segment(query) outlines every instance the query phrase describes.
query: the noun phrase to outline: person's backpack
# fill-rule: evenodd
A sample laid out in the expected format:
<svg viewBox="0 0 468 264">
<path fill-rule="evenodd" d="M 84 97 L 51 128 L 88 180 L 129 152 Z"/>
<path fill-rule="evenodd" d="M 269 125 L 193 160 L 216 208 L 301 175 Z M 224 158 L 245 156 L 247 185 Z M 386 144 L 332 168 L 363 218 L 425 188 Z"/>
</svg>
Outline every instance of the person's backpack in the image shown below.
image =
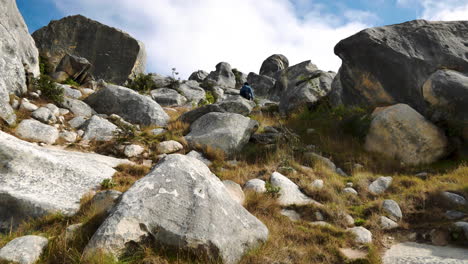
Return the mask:
<svg viewBox="0 0 468 264">
<path fill-rule="evenodd" d="M 246 86 L 243 86 L 240 91 L 240 95 L 245 98 L 249 100 L 250 100 L 250 95 Z"/>
</svg>

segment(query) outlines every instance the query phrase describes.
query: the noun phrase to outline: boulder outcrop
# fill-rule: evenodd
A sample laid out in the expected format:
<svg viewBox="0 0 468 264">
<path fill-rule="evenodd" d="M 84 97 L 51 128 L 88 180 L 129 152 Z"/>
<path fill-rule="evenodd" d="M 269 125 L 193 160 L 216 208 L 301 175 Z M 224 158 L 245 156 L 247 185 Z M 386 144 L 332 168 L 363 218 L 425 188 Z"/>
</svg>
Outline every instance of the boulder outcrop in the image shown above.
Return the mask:
<svg viewBox="0 0 468 264">
<path fill-rule="evenodd" d="M 145 72 L 146 60 L 146 52 L 143 44 L 126 33 L 118 29 L 110 27 L 80 15 L 66 17 L 56 21 L 52 21 L 46 26 L 36 31 L 32 35 L 38 48 L 41 56 L 47 59 L 55 71 L 55 69 L 65 55 L 69 54 L 85 58 L 93 65 L 90 73 L 98 79 L 101 79 L 118 84 L 123 84 L 128 78 L 132 78 L 138 74 Z"/>
<path fill-rule="evenodd" d="M 283 55 L 279 54 L 274 54 L 266 59 L 262 64 L 261 68 L 260 69 L 259 74 L 262 75 L 275 78 L 276 73 L 277 73 L 289 67 L 289 62 L 287 58 Z"/>
</svg>

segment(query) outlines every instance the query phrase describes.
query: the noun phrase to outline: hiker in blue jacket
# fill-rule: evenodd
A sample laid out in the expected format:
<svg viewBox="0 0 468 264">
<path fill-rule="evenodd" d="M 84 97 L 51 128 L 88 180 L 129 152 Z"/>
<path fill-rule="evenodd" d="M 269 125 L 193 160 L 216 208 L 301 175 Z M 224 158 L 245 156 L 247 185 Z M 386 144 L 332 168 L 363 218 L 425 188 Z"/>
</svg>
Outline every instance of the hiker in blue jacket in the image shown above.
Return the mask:
<svg viewBox="0 0 468 264">
<path fill-rule="evenodd" d="M 254 93 L 252 87 L 248 84 L 250 83 L 245 82 L 241 89 L 240 90 L 240 95 L 248 100 L 254 100 Z"/>
</svg>

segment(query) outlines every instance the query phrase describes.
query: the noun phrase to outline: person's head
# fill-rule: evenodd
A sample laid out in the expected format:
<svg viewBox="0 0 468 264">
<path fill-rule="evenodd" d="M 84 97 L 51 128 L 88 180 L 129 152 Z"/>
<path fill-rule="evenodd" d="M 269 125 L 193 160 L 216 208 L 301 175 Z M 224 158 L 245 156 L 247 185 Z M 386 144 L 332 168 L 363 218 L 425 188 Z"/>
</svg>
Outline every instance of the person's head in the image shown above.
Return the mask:
<svg viewBox="0 0 468 264">
<path fill-rule="evenodd" d="M 247 82 L 245 82 L 244 85 L 248 86 L 250 84 Z"/>
</svg>

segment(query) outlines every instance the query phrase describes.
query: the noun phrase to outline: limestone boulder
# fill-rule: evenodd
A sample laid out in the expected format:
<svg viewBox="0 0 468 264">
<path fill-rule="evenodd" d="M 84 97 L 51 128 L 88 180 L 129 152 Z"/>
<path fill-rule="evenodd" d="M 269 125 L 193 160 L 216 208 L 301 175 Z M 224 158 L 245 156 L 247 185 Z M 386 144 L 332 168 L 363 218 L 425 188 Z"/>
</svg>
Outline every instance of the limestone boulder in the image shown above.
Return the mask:
<svg viewBox="0 0 468 264">
<path fill-rule="evenodd" d="M 250 115 L 250 114 L 255 106 L 255 102 L 246 99 L 240 96 L 237 96 L 226 100 L 224 100 L 216 104 L 219 106 L 227 112 L 240 114 L 246 116 Z"/>
<path fill-rule="evenodd" d="M 393 178 L 391 177 L 385 177 L 383 176 L 378 178 L 370 184 L 368 188 L 371 193 L 376 194 L 381 194 L 383 193 L 390 187 L 393 180 Z"/>
<path fill-rule="evenodd" d="M 109 179 L 116 173 L 113 168 L 121 164 L 130 163 L 127 161 L 94 154 L 44 148 L 21 140 L 0 131 L 0 166 L 2 172 L 0 176 L 0 229 L 7 230 L 12 222 L 15 227 L 28 217 L 40 217 L 59 212 L 69 216 L 76 213 L 80 207 L 80 199 L 87 193 L 100 187 L 100 183 L 105 179 Z"/>
<path fill-rule="evenodd" d="M 185 123 L 191 124 L 197 120 L 201 117 L 209 113 L 215 112 L 224 113 L 227 111 L 225 110 L 218 105 L 216 104 L 209 104 L 184 113 L 177 119 Z"/>
<path fill-rule="evenodd" d="M 69 98 L 65 97 L 63 102 L 61 104 L 62 107 L 69 110 L 76 116 L 90 117 L 96 113 L 88 104 L 82 101 L 77 99 Z"/>
<path fill-rule="evenodd" d="M 120 30 L 105 25 L 80 15 L 75 15 L 52 21 L 46 26 L 38 30 L 32 34 L 40 53 L 42 57 L 46 58 L 55 71 L 60 62 L 66 54 L 81 57 L 87 59 L 93 66 L 89 72 L 97 79 L 103 79 L 112 83 L 121 84 L 140 73 L 144 73 L 146 61 L 146 52 L 143 44 L 126 33 Z"/>
<path fill-rule="evenodd" d="M 184 137 L 191 146 L 208 146 L 215 149 L 219 149 L 225 152 L 229 156 L 234 154 L 241 150 L 248 142 L 251 136 L 258 128 L 258 122 L 238 114 L 228 113 L 221 113 L 213 112 L 205 115 L 196 120 L 190 127 L 190 133 Z"/>
<path fill-rule="evenodd" d="M 346 229 L 350 232 L 355 235 L 355 242 L 358 243 L 363 244 L 372 243 L 372 234 L 370 231 L 363 227 L 355 227 L 351 228 Z"/>
<path fill-rule="evenodd" d="M 179 151 L 183 149 L 183 145 L 180 143 L 174 140 L 168 140 L 170 141 L 165 141 L 158 144 L 157 147 L 157 151 L 161 154 L 168 154 L 173 153 Z"/>
<path fill-rule="evenodd" d="M 125 193 L 110 215 L 99 228 L 88 243 L 84 254 L 88 256 L 100 251 L 111 254 L 117 257 L 121 254 L 129 242 L 141 242 L 150 235 L 158 244 L 181 251 L 187 251 L 200 256 L 204 255 L 213 260 L 218 260 L 229 264 L 237 263 L 245 253 L 258 246 L 268 238 L 268 231 L 267 227 L 230 197 L 222 182 L 199 160 L 178 154 L 174 154 L 166 157 L 156 165 L 150 173 L 138 181 Z"/>
<path fill-rule="evenodd" d="M 32 264 L 36 263 L 47 246 L 48 244 L 48 239 L 44 237 L 31 235 L 15 238 L 6 245 L 0 249 L 0 261 L 5 261 L 22 264 Z"/>
<path fill-rule="evenodd" d="M 85 102 L 89 104 L 97 113 L 110 115 L 115 113 L 129 122 L 142 125 L 151 126 L 149 125 L 164 126 L 168 123 L 169 117 L 158 103 L 157 103 L 149 97 L 141 95 L 130 89 L 115 85 L 107 84 L 103 84 L 103 87 L 98 91 L 86 98 Z"/>
<path fill-rule="evenodd" d="M 276 81 L 277 80 L 273 78 L 268 76 L 260 75 L 252 72 L 248 74 L 247 81 L 249 83 L 252 88 L 254 92 L 254 96 L 257 98 L 261 98 L 271 100 L 276 102 L 280 102 L 280 97 L 278 93 L 274 90 Z"/>
<path fill-rule="evenodd" d="M 177 91 L 185 97 L 186 97 L 189 102 L 196 106 L 206 98 L 206 94 L 204 89 L 200 87 L 199 83 L 195 81 L 186 81 L 184 82 L 178 86 Z"/>
<path fill-rule="evenodd" d="M 160 88 L 151 91 L 151 95 L 152 99 L 156 101 L 159 105 L 164 106 L 179 106 L 183 105 L 187 102 L 187 98 L 186 98 L 180 94 L 175 90 L 167 88 Z"/>
<path fill-rule="evenodd" d="M 231 65 L 229 63 L 225 62 L 220 62 L 220 63 L 216 65 L 216 70 L 211 72 L 204 81 L 203 86 L 204 87 L 211 87 L 218 86 L 224 88 L 235 88 L 236 86 L 236 77 L 232 71 Z"/>
<path fill-rule="evenodd" d="M 81 128 L 84 130 L 84 134 L 81 140 L 92 141 L 90 140 L 101 141 L 109 141 L 113 139 L 119 131 L 118 127 L 113 124 L 107 120 L 96 115 L 95 115 L 85 122 Z"/>
<path fill-rule="evenodd" d="M 253 191 L 259 193 L 264 193 L 267 191 L 265 185 L 266 185 L 265 181 L 264 181 L 260 179 L 251 179 L 245 183 L 244 188 L 245 191 Z"/>
<path fill-rule="evenodd" d="M 270 181 L 272 186 L 280 188 L 278 201 L 280 205 L 287 206 L 294 205 L 317 204 L 319 203 L 310 198 L 300 191 L 299 187 L 293 182 L 285 176 L 275 171 L 270 177 Z"/>
<path fill-rule="evenodd" d="M 240 185 L 235 182 L 228 180 L 227 180 L 222 181 L 222 182 L 232 199 L 242 205 L 244 203 L 245 199 L 245 195 Z"/>
<path fill-rule="evenodd" d="M 287 58 L 283 55 L 279 54 L 274 54 L 266 59 L 262 64 L 260 69 L 259 74 L 262 75 L 270 77 L 275 77 L 276 73 L 277 73 L 289 67 L 289 62 Z"/>
<path fill-rule="evenodd" d="M 435 162 L 447 154 L 447 138 L 441 130 L 427 120 L 420 114 L 409 106 L 405 104 L 398 104 L 389 107 L 377 108 L 372 115 L 372 119 L 369 130 L 365 140 L 365 150 L 375 152 L 391 158 L 397 158 L 407 165 L 415 165 Z"/>
<path fill-rule="evenodd" d="M 36 120 L 32 119 L 27 119 L 20 122 L 20 123 L 16 129 L 15 134 L 19 137 L 26 140 L 36 142 L 40 142 L 49 144 L 53 144 L 58 139 L 59 133 L 56 127 L 44 124 Z"/>
<path fill-rule="evenodd" d="M 387 214 L 389 218 L 395 221 L 399 221 L 403 217 L 402 214 L 401 210 L 398 204 L 398 203 L 393 200 L 384 200 L 382 206 L 383 211 Z"/>
<path fill-rule="evenodd" d="M 192 80 L 201 83 L 205 80 L 209 73 L 205 71 L 201 70 L 199 70 L 194 72 L 189 76 L 188 80 Z"/>
</svg>

